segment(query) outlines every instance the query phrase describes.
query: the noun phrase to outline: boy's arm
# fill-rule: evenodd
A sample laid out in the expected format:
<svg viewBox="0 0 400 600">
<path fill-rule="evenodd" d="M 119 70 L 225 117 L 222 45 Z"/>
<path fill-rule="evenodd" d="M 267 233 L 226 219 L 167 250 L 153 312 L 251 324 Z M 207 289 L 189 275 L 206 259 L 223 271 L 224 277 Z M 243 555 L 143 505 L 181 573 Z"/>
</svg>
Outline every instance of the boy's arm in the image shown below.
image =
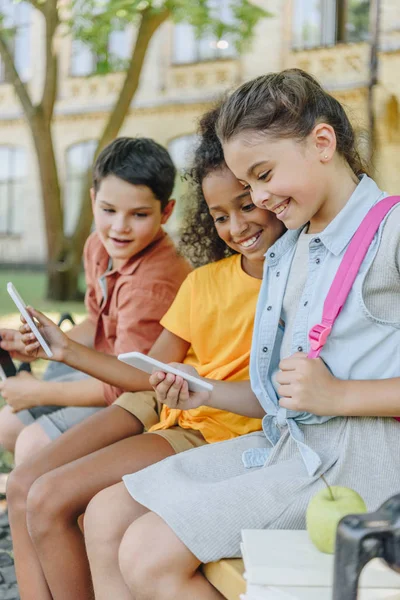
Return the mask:
<svg viewBox="0 0 400 600">
<path fill-rule="evenodd" d="M 90 378 L 84 380 L 69 382 L 44 381 L 35 378 L 29 373 L 23 372 L 14 377 L 7 378 L 5 381 L 0 382 L 0 393 L 9 406 L 16 412 L 36 406 L 46 405 L 65 406 L 104 406 L 105 402 L 103 392 L 102 383 L 96 379 Z"/>
<path fill-rule="evenodd" d="M 89 376 L 90 378 L 78 381 L 64 382 L 41 381 L 32 400 L 34 406 L 39 405 L 72 406 L 88 407 L 95 406 L 105 406 L 106 404 L 104 399 L 102 382 Z"/>
</svg>

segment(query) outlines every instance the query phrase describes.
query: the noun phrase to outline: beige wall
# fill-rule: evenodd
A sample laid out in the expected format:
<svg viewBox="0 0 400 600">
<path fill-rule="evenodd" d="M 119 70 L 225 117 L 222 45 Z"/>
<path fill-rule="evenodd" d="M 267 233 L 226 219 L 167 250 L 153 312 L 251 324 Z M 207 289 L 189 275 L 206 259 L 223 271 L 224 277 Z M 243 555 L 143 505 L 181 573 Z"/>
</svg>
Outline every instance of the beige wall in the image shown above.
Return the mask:
<svg viewBox="0 0 400 600">
<path fill-rule="evenodd" d="M 190 65 L 171 65 L 173 26 L 169 23 L 163 25 L 152 40 L 141 79 L 140 88 L 120 135 L 147 135 L 166 145 L 174 138 L 193 133 L 196 127 L 196 121 L 213 100 L 227 89 L 264 72 L 295 66 L 307 69 L 318 77 L 347 107 L 358 128 L 365 126 L 369 49 L 367 44 L 340 45 L 330 48 L 291 52 L 291 38 L 292 0 L 257 0 L 256 3 L 271 11 L 274 16 L 259 23 L 252 44 L 239 59 L 198 63 Z M 67 148 L 78 142 L 98 137 L 104 124 L 107 113 L 115 99 L 121 76 L 116 74 L 105 77 L 82 78 L 69 76 L 71 41 L 68 37 L 60 37 L 60 87 L 53 132 L 61 182 L 65 177 L 65 159 Z M 383 0 L 382 35 L 384 50 L 380 56 L 380 84 L 376 94 L 379 131 L 379 155 L 377 159 L 377 178 L 389 192 L 400 191 L 400 131 L 398 120 L 397 104 L 400 100 L 400 4 L 398 0 Z M 43 262 L 45 258 L 45 246 L 39 184 L 30 135 L 12 89 L 3 83 L 0 87 L 0 145 L 17 144 L 27 149 L 29 156 L 29 182 L 23 206 L 20 210 L 25 232 L 19 237 L 0 237 L 0 262 Z M 43 33 L 43 25 L 39 15 L 35 15 L 33 26 L 31 92 L 37 98 L 43 78 L 43 57 L 39 42 Z"/>
</svg>

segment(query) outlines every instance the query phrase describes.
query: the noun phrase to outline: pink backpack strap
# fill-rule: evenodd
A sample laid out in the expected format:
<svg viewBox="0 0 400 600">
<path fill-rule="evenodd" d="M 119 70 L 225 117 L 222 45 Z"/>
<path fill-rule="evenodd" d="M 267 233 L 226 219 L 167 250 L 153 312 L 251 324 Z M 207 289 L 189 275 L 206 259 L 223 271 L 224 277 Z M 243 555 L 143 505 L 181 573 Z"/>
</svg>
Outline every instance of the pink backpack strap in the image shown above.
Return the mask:
<svg viewBox="0 0 400 600">
<path fill-rule="evenodd" d="M 309 332 L 310 348 L 308 358 L 317 358 L 326 342 L 336 319 L 340 312 L 348 296 L 363 260 L 374 237 L 382 221 L 393 206 L 400 202 L 400 196 L 392 196 L 385 198 L 372 207 L 364 218 L 353 237 L 347 249 L 324 302 L 322 318 L 321 323 L 313 326 Z"/>
</svg>

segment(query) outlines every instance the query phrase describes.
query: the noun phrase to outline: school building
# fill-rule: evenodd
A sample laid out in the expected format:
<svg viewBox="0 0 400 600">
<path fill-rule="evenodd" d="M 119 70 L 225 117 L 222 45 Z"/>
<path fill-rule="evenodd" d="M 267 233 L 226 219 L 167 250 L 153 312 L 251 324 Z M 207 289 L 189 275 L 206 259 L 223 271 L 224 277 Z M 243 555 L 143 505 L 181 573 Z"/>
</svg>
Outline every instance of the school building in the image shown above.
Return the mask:
<svg viewBox="0 0 400 600">
<path fill-rule="evenodd" d="M 197 119 L 224 91 L 260 74 L 297 66 L 312 73 L 347 106 L 358 131 L 366 126 L 370 47 L 368 41 L 369 19 L 369 0 L 252 0 L 273 14 L 258 24 L 252 44 L 239 55 L 228 38 L 219 41 L 210 37 L 198 39 L 189 25 L 166 23 L 156 32 L 150 46 L 141 77 L 140 86 L 120 134 L 152 137 L 168 148 L 179 168 L 184 166 L 194 142 Z M 83 170 L 91 163 L 95 140 L 99 136 L 116 95 L 122 75 L 92 76 L 96 58 L 89 50 L 68 37 L 60 36 L 59 92 L 55 112 L 53 131 L 61 183 L 64 187 L 65 227 L 67 233 L 72 231 L 79 211 L 80 191 Z M 0 263 L 40 264 L 45 261 L 46 253 L 40 190 L 35 156 L 29 130 L 12 87 L 4 82 L 4 69 L 0 60 Z M 399 113 L 400 89 L 400 0 L 381 0 L 381 15 L 379 41 L 379 71 L 375 97 L 377 128 L 376 177 L 388 192 L 400 194 L 400 126 Z M 12 0 L 0 0 L 0 8 L 16 29 L 14 44 L 15 59 L 19 72 L 35 98 L 39 92 L 43 79 L 42 39 L 43 25 L 40 14 L 27 3 L 12 4 Z M 130 50 L 132 31 L 115 31 L 110 38 L 110 45 L 123 59 Z M 218 0 L 212 4 L 229 20 L 232 0 Z"/>
</svg>

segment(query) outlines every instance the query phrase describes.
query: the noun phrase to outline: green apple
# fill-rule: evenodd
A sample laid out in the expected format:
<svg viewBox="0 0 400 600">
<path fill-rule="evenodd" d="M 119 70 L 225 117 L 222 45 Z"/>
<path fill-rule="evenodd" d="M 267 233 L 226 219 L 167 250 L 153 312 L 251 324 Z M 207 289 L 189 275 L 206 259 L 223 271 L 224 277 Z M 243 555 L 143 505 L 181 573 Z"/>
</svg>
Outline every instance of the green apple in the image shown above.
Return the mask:
<svg viewBox="0 0 400 600">
<path fill-rule="evenodd" d="M 328 486 L 321 490 L 310 500 L 306 514 L 306 524 L 308 533 L 311 540 L 314 544 L 321 552 L 333 554 L 335 550 L 336 532 L 339 521 L 345 516 L 349 514 L 365 513 L 367 511 L 365 502 L 357 492 L 349 488 L 338 486 Z"/>
</svg>

